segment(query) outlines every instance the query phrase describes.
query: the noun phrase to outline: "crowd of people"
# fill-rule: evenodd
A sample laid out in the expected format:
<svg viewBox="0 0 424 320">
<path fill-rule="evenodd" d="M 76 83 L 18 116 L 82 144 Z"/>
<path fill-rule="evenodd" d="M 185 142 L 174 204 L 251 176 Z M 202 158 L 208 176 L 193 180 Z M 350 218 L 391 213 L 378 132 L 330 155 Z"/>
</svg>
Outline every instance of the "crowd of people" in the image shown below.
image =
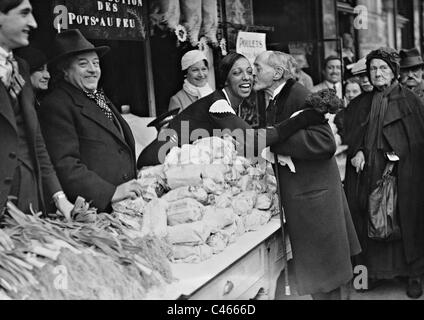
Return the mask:
<svg viewBox="0 0 424 320">
<path fill-rule="evenodd" d="M 95 47 L 77 30 L 65 30 L 57 34 L 52 49 L 55 57 L 48 62 L 43 52 L 27 46 L 29 31 L 37 27 L 29 0 L 6 0 L 0 2 L 0 172 L 0 220 L 6 212 L 7 202 L 12 200 L 25 213 L 54 211 L 68 219 L 76 198 L 81 195 L 102 212 L 110 212 L 112 203 L 125 199 L 139 197 L 142 191 L 136 179 L 137 169 L 161 163 L 167 150 L 174 146 L 193 142 L 197 137 L 190 134 L 197 129 L 203 129 L 212 135 L 215 129 L 252 130 L 255 141 L 255 156 L 268 146 L 273 154 L 291 158 L 297 171 L 293 173 L 288 166 L 276 162 L 282 204 L 293 251 L 293 264 L 298 294 L 310 294 L 315 299 L 340 299 L 342 288 L 352 281 L 354 265 L 366 265 L 370 281 L 368 289 L 375 287 L 380 280 L 402 277 L 407 278 L 407 295 L 413 299 L 422 296 L 421 278 L 424 272 L 424 202 L 419 186 L 424 177 L 424 85 L 422 80 L 424 63 L 417 49 L 397 51 L 390 48 L 379 48 L 348 67 L 352 76 L 342 80 L 344 60 L 337 56 L 329 56 L 323 63 L 324 81 L 314 86 L 310 77 L 299 66 L 295 57 L 276 51 L 267 51 L 260 54 L 252 65 L 242 54 L 230 53 L 220 61 L 217 88 L 214 92 L 208 84 L 209 63 L 204 54 L 196 49 L 183 55 L 180 65 L 185 77 L 183 88 L 170 99 L 169 109 L 181 112 L 160 129 L 158 136 L 136 159 L 134 138 L 130 128 L 118 110 L 98 85 L 101 75 L 100 59 L 110 50 L 107 46 Z M 371 197 L 387 173 L 395 177 L 394 216 L 387 217 L 386 229 L 398 226 L 398 232 L 379 237 L 371 236 Z M 254 91 L 265 91 L 269 101 L 266 111 L 267 128 L 254 129 L 239 116 L 240 105 Z M 311 92 L 324 93 L 319 103 L 335 97 L 342 107 L 337 114 L 328 114 L 314 107 L 309 99 Z M 54 88 L 46 94 L 50 78 L 47 63 L 60 77 Z M 12 250 L 14 245 L 0 227 L 0 246 Z M 188 123 L 187 133 L 182 130 L 182 123 Z M 340 172 L 340 161 L 344 162 L 345 171 Z M 165 128 L 174 134 L 163 135 Z M 347 147 L 338 153 L 341 145 Z"/>
</svg>

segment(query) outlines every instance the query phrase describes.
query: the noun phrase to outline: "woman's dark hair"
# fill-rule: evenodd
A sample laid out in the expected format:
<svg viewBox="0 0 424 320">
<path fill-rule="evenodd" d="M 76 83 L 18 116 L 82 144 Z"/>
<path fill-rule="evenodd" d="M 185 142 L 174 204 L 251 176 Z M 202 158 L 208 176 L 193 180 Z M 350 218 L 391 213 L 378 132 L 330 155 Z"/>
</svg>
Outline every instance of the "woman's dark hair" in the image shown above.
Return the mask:
<svg viewBox="0 0 424 320">
<path fill-rule="evenodd" d="M 202 61 L 204 62 L 206 67 L 209 69 L 209 64 L 207 60 L 203 59 Z M 187 69 L 183 71 L 183 74 L 184 78 L 187 76 L 188 70 L 189 69 Z"/>
<path fill-rule="evenodd" d="M 24 0 L 1 0 L 0 3 L 0 12 L 6 14 L 11 10 L 19 6 L 23 1 Z"/>
<path fill-rule="evenodd" d="M 240 53 L 231 52 L 220 61 L 218 72 L 218 85 L 219 89 L 225 88 L 225 84 L 229 73 L 236 61 L 242 58 L 247 59 L 244 55 L 238 54 Z"/>
</svg>

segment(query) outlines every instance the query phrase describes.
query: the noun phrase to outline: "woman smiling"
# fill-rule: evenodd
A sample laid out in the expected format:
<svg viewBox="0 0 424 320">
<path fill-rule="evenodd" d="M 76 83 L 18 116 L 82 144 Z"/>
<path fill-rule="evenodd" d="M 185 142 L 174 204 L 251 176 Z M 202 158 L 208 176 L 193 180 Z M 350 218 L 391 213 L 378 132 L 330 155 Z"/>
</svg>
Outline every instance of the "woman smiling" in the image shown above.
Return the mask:
<svg viewBox="0 0 424 320">
<path fill-rule="evenodd" d="M 191 104 L 201 98 L 213 92 L 212 88 L 208 85 L 208 79 L 209 67 L 207 59 L 203 52 L 199 50 L 191 50 L 184 54 L 181 60 L 181 69 L 184 73 L 185 80 L 182 89 L 170 99 L 169 110 L 180 109 L 181 112 Z"/>
<path fill-rule="evenodd" d="M 324 122 L 324 116 L 315 110 L 306 110 L 297 116 L 275 126 L 261 130 L 255 130 L 237 115 L 242 103 L 251 93 L 253 85 L 253 70 L 251 64 L 245 56 L 237 53 L 231 53 L 221 60 L 219 67 L 219 88 L 211 94 L 197 101 L 188 107 L 170 121 L 166 129 L 166 134 L 159 132 L 159 137 L 166 137 L 162 140 L 158 138 L 143 150 L 138 159 L 137 167 L 156 165 L 163 162 L 159 151 L 166 146 L 168 150 L 173 146 L 194 143 L 199 137 L 199 132 L 203 138 L 207 135 L 209 137 L 216 135 L 218 129 L 222 136 L 223 130 L 240 133 L 240 129 L 244 134 L 244 138 L 248 139 L 247 130 L 252 130 L 255 154 L 260 151 L 258 147 L 261 143 L 265 147 L 285 139 L 304 127 Z M 246 140 L 238 141 L 246 145 Z"/>
</svg>

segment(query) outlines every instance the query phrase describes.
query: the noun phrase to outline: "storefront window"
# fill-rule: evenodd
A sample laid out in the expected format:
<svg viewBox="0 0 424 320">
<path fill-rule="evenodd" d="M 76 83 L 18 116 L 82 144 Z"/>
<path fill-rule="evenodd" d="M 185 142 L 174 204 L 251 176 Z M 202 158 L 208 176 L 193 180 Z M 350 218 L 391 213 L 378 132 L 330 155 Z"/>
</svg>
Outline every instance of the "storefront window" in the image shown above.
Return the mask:
<svg viewBox="0 0 424 320">
<path fill-rule="evenodd" d="M 338 36 L 337 31 L 336 8 L 336 0 L 323 0 L 322 3 L 323 28 L 324 52 L 324 57 L 331 55 L 338 55 L 338 44 L 336 40 Z"/>
</svg>

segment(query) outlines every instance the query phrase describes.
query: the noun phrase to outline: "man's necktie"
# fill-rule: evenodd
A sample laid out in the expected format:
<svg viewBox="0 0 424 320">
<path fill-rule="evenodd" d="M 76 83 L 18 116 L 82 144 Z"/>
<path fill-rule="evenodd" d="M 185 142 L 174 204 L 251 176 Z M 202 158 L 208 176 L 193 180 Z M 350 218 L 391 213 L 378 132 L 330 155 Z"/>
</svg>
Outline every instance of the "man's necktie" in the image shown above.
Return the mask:
<svg viewBox="0 0 424 320">
<path fill-rule="evenodd" d="M 87 96 L 91 99 L 95 101 L 98 106 L 103 112 L 109 120 L 114 121 L 114 117 L 112 111 L 108 105 L 106 98 L 102 90 L 98 90 L 95 92 L 90 92 L 84 91 Z"/>
<path fill-rule="evenodd" d="M 22 90 L 23 86 L 25 85 L 25 81 L 19 72 L 19 68 L 17 62 L 11 54 L 6 58 L 6 65 L 2 66 L 3 70 L 3 74 L 1 75 L 1 79 L 5 86 L 8 90 L 10 95 L 13 99 L 17 99 L 17 98 Z"/>
<path fill-rule="evenodd" d="M 267 109 L 273 106 L 274 102 L 273 98 L 272 100 L 271 98 L 268 103 Z"/>
<path fill-rule="evenodd" d="M 268 103 L 268 105 L 266 109 L 266 123 L 269 124 L 274 124 L 276 119 L 276 114 L 275 101 L 274 99 L 270 99 Z"/>
</svg>

